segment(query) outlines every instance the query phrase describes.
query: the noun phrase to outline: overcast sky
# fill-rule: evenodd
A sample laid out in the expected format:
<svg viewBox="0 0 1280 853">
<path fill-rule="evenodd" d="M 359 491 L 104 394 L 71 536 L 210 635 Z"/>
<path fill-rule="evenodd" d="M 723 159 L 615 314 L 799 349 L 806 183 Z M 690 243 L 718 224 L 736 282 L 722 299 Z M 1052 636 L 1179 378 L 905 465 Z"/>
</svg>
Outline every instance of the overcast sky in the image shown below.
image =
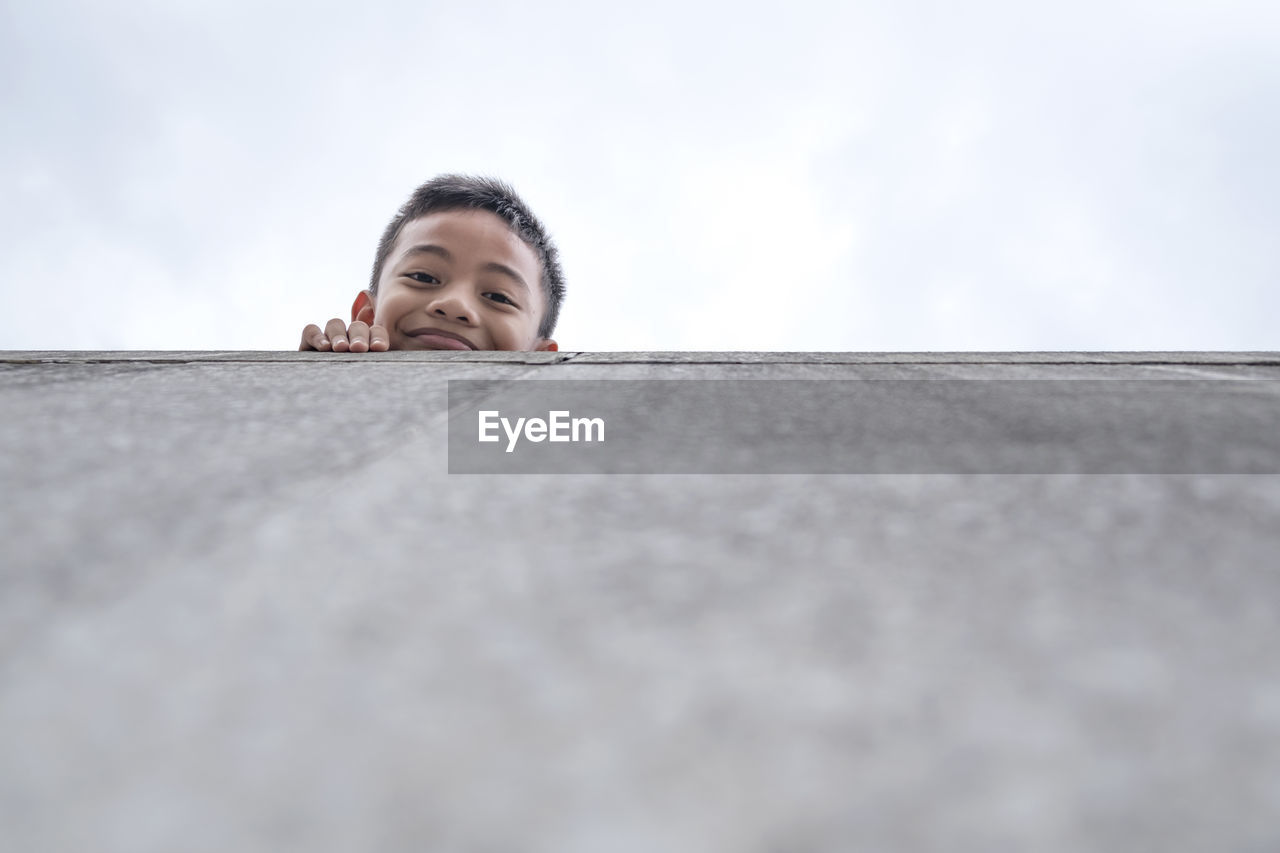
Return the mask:
<svg viewBox="0 0 1280 853">
<path fill-rule="evenodd" d="M 570 289 L 556 336 L 565 350 L 1280 349 L 1280 4 L 1272 0 L 1081 0 L 1074 2 L 661 2 L 629 6 L 559 2 L 240 3 L 215 0 L 115 2 L 4 0 L 0 20 L 0 283 L 9 311 L 5 349 L 293 349 L 303 325 L 347 314 L 386 221 L 418 183 L 445 170 L 495 175 L 514 183 L 560 244 Z"/>
</svg>

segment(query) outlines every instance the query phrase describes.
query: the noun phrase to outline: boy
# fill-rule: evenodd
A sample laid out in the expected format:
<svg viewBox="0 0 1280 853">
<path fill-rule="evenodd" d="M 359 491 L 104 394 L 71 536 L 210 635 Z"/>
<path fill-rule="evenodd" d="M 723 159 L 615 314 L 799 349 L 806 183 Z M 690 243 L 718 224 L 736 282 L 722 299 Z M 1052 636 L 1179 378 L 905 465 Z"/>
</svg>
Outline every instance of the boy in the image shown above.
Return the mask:
<svg viewBox="0 0 1280 853">
<path fill-rule="evenodd" d="M 476 350 L 558 350 L 552 336 L 565 290 L 557 250 L 545 229 L 511 187 L 495 179 L 449 174 L 434 178 L 418 188 L 388 224 L 379 243 L 369 287 L 358 294 L 352 306 L 350 327 L 335 317 L 323 330 L 311 323 L 303 330 L 300 350 L 360 353 L 393 349 Z"/>
</svg>

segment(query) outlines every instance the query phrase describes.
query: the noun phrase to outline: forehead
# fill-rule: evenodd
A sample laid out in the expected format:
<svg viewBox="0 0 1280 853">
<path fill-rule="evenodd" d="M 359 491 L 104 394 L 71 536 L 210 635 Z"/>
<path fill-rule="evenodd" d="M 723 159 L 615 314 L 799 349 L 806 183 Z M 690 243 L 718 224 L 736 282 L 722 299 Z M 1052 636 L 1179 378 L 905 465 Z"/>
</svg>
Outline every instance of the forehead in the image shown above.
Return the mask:
<svg viewBox="0 0 1280 853">
<path fill-rule="evenodd" d="M 404 225 L 388 257 L 389 264 L 397 264 L 414 246 L 433 245 L 445 248 L 457 264 L 471 266 L 498 263 L 512 267 L 522 274 L 532 290 L 539 290 L 541 266 L 537 254 L 497 215 L 485 210 L 459 210 L 437 212 L 411 220 Z"/>
</svg>

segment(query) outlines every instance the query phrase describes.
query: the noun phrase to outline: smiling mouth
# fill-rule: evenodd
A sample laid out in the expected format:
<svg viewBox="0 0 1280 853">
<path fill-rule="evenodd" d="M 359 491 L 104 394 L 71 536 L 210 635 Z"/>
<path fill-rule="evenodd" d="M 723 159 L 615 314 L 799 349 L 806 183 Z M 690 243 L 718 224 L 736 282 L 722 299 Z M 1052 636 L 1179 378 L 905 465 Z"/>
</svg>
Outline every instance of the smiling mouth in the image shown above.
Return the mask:
<svg viewBox="0 0 1280 853">
<path fill-rule="evenodd" d="M 408 337 L 415 339 L 427 349 L 446 350 L 477 350 L 478 348 L 468 339 L 456 334 L 433 328 L 420 328 L 406 333 Z"/>
</svg>

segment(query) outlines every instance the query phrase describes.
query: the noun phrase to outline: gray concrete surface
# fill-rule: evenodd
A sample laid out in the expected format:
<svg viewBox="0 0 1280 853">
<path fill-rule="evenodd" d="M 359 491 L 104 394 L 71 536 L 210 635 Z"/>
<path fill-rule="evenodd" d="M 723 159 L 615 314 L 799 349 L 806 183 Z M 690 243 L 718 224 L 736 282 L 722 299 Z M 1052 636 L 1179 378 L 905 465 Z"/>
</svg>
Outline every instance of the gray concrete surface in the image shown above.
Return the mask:
<svg viewBox="0 0 1280 853">
<path fill-rule="evenodd" d="M 9 851 L 439 850 L 443 851 L 1280 850 L 1280 478 L 1273 476 L 450 476 L 445 473 L 446 378 L 1280 378 L 1280 353 L 760 354 L 327 355 L 288 353 L 0 353 L 0 534 L 0 846 Z"/>
</svg>

